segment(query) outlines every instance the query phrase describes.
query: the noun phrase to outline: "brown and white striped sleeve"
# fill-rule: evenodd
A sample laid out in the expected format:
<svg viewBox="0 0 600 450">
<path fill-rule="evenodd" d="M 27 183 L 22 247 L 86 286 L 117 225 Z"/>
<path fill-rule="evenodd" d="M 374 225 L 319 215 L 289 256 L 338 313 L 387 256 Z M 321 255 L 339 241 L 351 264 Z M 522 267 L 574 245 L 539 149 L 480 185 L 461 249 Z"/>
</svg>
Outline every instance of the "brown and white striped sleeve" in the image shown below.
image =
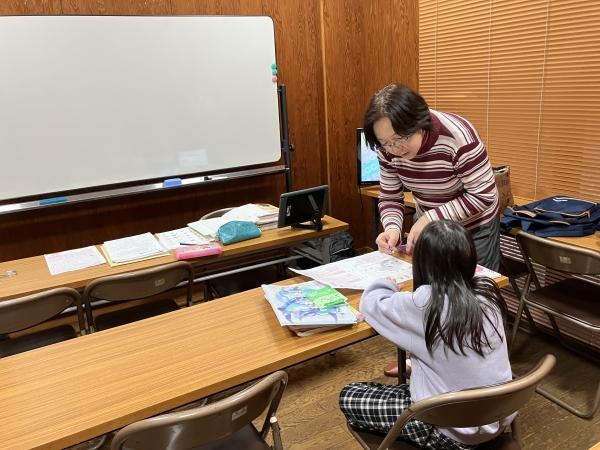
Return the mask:
<svg viewBox="0 0 600 450">
<path fill-rule="evenodd" d="M 397 170 L 391 165 L 389 160 L 379 151 L 377 151 L 380 169 L 380 189 L 379 202 L 378 206 L 382 224 L 385 231 L 395 229 L 401 231 L 402 229 L 404 213 L 404 187 L 399 177 Z"/>
</svg>

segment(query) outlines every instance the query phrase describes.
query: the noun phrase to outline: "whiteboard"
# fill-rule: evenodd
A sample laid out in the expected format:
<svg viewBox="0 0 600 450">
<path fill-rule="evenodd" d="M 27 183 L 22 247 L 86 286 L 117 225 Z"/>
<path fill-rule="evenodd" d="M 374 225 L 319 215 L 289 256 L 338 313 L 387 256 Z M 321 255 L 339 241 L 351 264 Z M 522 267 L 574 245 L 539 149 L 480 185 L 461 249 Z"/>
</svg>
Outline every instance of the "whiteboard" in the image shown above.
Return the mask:
<svg viewBox="0 0 600 450">
<path fill-rule="evenodd" d="M 281 157 L 277 85 L 272 79 L 272 66 L 275 62 L 274 26 L 270 17 L 185 16 L 181 17 L 91 16 L 13 16 L 0 18 L 0 181 L 0 201 L 17 198 L 125 182 L 173 177 L 278 161 Z"/>
</svg>

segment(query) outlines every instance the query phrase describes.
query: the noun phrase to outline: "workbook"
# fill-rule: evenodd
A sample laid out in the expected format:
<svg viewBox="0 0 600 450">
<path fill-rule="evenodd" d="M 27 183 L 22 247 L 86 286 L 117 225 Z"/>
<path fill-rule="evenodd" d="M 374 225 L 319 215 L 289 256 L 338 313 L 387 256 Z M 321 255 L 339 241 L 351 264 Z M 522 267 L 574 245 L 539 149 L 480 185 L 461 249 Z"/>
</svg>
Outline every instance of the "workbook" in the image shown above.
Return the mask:
<svg viewBox="0 0 600 450">
<path fill-rule="evenodd" d="M 107 257 L 108 261 L 111 266 L 163 256 L 169 254 L 168 250 L 164 248 L 154 236 L 149 232 L 143 234 L 107 241 L 101 246 L 101 249 Z"/>
<path fill-rule="evenodd" d="M 262 285 L 265 296 L 282 326 L 288 326 L 293 331 L 300 335 L 312 334 L 316 332 L 357 323 L 358 319 L 356 310 L 345 301 L 321 308 L 310 299 L 310 294 L 327 287 L 327 286 L 316 281 L 309 281 L 302 283 L 282 286 L 278 285 Z M 317 328 L 324 328 L 318 331 Z"/>
</svg>

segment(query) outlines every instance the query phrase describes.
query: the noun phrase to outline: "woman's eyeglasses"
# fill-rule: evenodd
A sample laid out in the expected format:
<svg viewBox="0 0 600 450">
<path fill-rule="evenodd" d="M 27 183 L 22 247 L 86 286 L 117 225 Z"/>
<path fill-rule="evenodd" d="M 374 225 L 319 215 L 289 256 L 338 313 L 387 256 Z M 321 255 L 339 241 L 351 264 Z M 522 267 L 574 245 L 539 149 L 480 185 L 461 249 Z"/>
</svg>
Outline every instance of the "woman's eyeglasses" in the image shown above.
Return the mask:
<svg viewBox="0 0 600 450">
<path fill-rule="evenodd" d="M 401 136 L 394 138 L 389 141 L 385 142 L 381 142 L 379 143 L 379 147 L 385 150 L 388 150 L 400 147 L 406 143 L 409 139 L 411 135 L 406 135 L 408 136 Z"/>
</svg>

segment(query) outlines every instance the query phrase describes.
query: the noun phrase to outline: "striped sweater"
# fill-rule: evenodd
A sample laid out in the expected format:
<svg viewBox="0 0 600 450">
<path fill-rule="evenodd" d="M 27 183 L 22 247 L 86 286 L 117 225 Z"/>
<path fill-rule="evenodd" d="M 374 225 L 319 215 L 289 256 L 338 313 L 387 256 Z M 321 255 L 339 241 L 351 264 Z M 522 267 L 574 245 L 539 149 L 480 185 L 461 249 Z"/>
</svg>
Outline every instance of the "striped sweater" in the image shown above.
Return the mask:
<svg viewBox="0 0 600 450">
<path fill-rule="evenodd" d="M 411 160 L 403 159 L 390 154 L 381 149 L 376 149 L 380 167 L 380 191 L 379 210 L 384 230 L 402 229 L 404 214 L 404 189 L 412 191 L 418 214 L 426 214 L 430 220 L 448 219 L 462 223 L 467 229 L 473 229 L 488 222 L 498 214 L 498 192 L 485 145 L 470 122 L 458 115 L 430 110 L 434 130 L 424 133 L 422 144 L 416 156 Z"/>
</svg>

